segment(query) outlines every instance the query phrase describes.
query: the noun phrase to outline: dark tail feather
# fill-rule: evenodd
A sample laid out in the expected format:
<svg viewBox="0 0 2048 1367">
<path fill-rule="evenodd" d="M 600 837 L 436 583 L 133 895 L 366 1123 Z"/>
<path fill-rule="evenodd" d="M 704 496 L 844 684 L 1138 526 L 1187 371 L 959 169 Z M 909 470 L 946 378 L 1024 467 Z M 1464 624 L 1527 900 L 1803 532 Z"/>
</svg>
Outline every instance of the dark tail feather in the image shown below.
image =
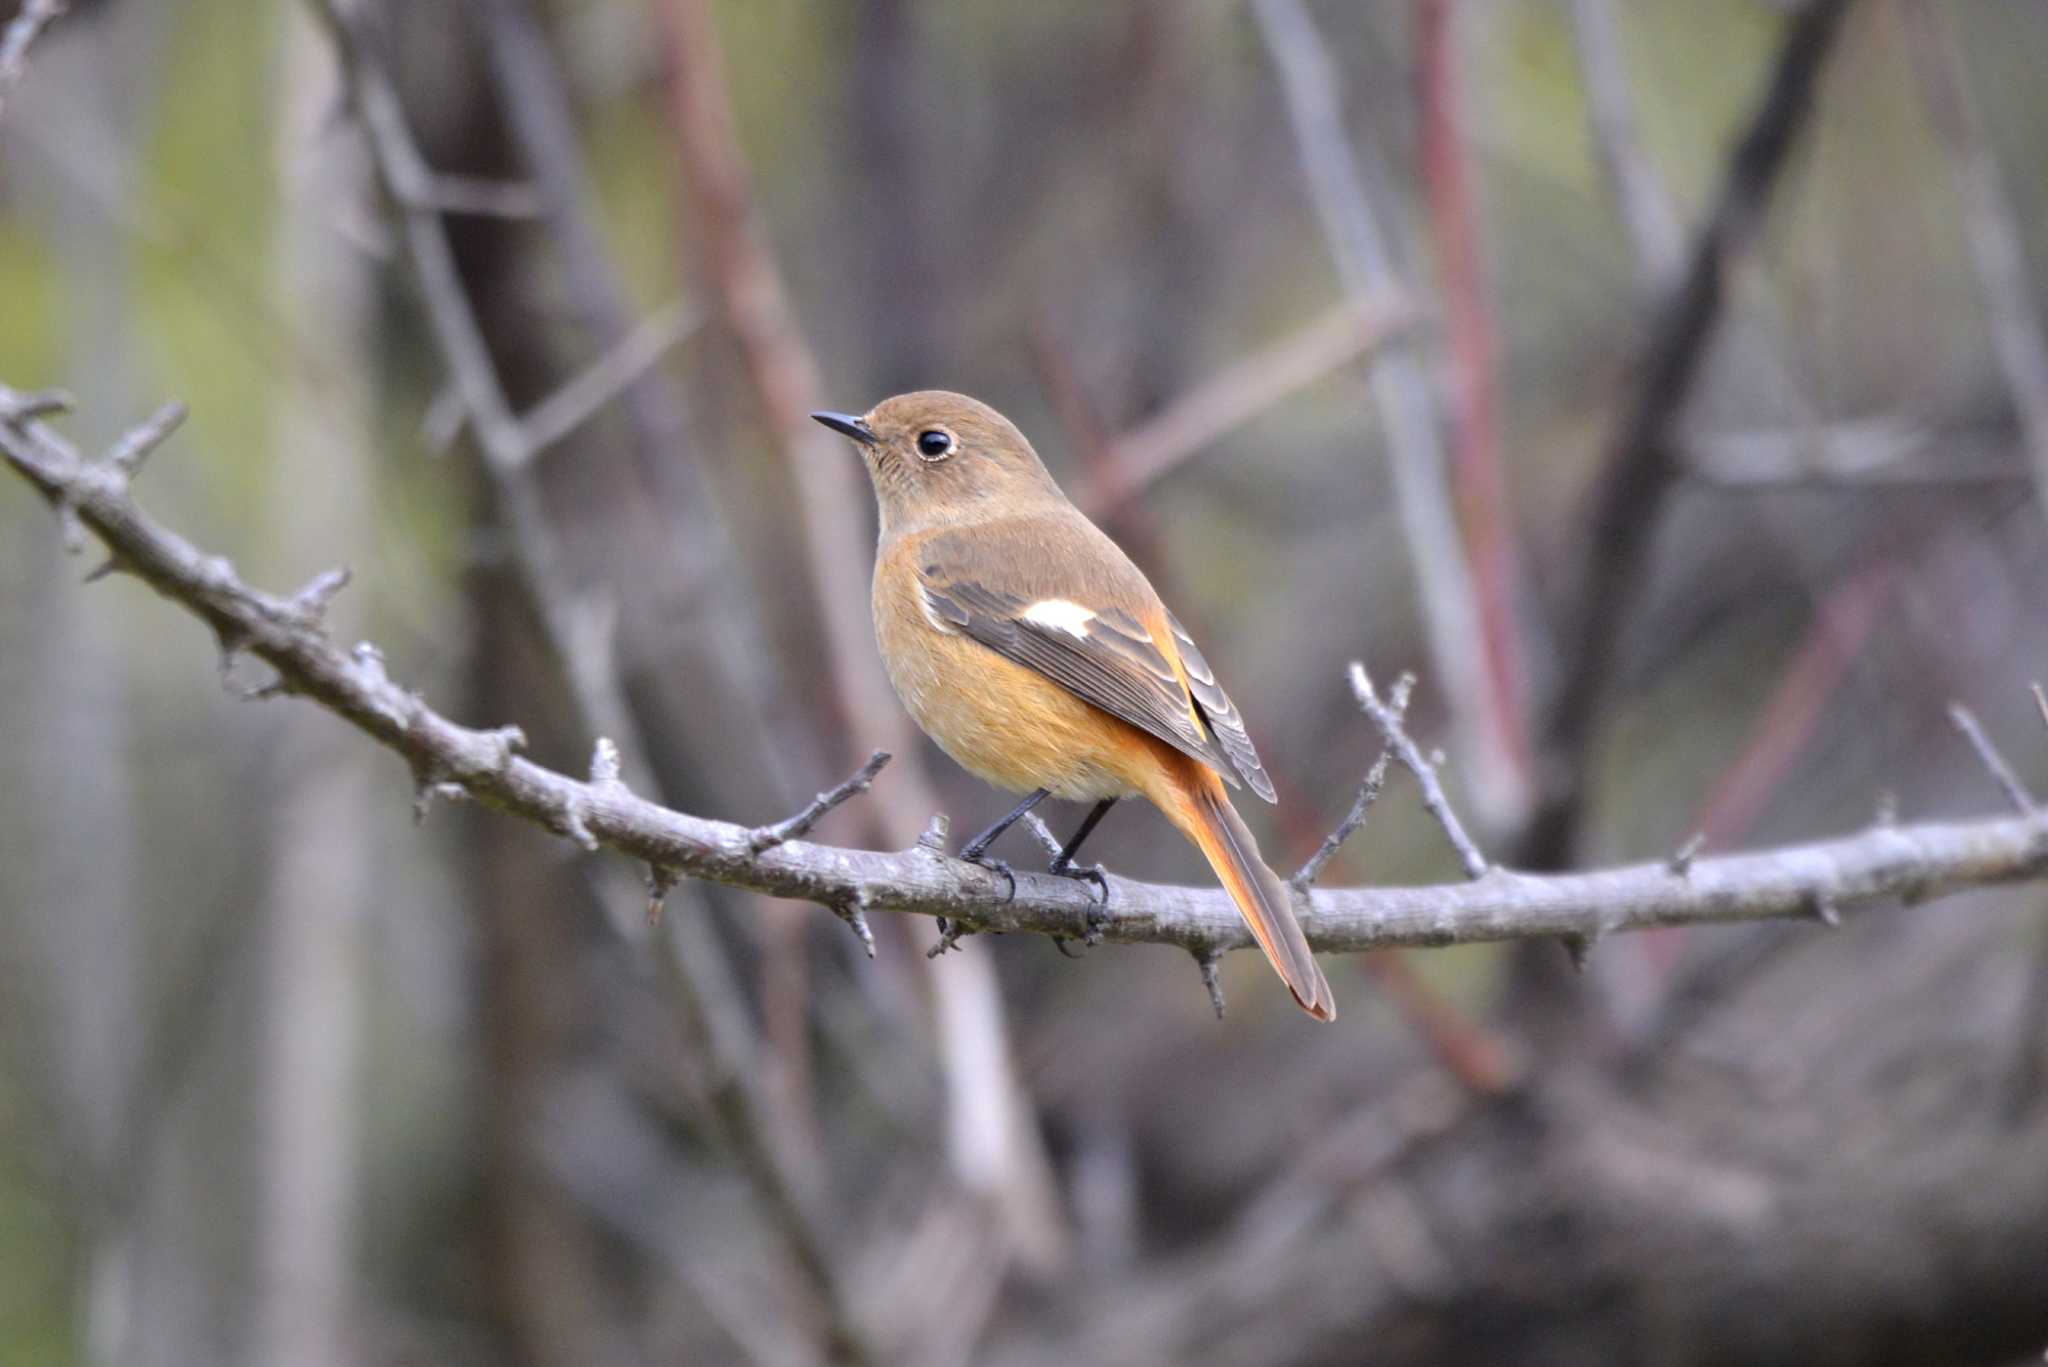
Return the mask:
<svg viewBox="0 0 2048 1367">
<path fill-rule="evenodd" d="M 1199 847 L 1244 916 L 1263 951 L 1300 1006 L 1317 1020 L 1332 1021 L 1336 1016 L 1333 995 L 1294 916 L 1287 888 L 1261 859 L 1255 840 L 1218 785 L 1192 794 L 1184 830 Z"/>
</svg>

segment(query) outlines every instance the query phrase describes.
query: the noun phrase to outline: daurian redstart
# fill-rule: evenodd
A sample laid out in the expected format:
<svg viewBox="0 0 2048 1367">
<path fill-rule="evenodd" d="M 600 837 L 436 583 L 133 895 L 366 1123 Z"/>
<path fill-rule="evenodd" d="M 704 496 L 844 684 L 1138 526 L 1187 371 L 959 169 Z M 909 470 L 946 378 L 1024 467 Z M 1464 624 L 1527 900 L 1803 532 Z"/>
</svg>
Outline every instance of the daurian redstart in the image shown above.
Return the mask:
<svg viewBox="0 0 2048 1367">
<path fill-rule="evenodd" d="M 1271 803 L 1276 797 L 1239 714 L 1189 636 L 1130 558 L 1065 497 L 1022 432 L 987 405 L 958 394 L 929 390 L 890 398 L 863 416 L 822 411 L 811 416 L 857 442 L 878 498 L 881 531 L 871 604 L 880 650 L 895 689 L 919 725 L 954 760 L 986 782 L 1029 795 L 1009 815 L 961 851 L 977 862 L 995 837 L 1047 795 L 1096 803 L 1052 869 L 1076 877 L 1072 854 L 1116 799 L 1145 796 L 1203 852 L 1298 1004 L 1322 1021 L 1336 1016 L 1332 995 L 1293 914 L 1287 888 L 1264 862 L 1224 788 L 1241 784 Z"/>
</svg>

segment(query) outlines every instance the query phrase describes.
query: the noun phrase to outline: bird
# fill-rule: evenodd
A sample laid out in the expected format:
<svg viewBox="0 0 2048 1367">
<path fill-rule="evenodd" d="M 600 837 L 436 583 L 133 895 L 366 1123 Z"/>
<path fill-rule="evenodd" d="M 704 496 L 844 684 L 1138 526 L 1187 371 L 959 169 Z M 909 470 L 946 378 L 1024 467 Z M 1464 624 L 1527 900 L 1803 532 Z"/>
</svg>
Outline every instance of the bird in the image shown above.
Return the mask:
<svg viewBox="0 0 2048 1367">
<path fill-rule="evenodd" d="M 1228 792 L 1243 787 L 1270 803 L 1277 797 L 1238 711 L 1183 625 L 1124 551 L 1065 496 L 1023 432 L 996 410 L 966 395 L 929 389 L 890 397 L 863 414 L 819 410 L 813 419 L 852 440 L 862 457 L 880 509 L 871 609 L 880 653 L 895 692 L 922 730 L 956 763 L 993 786 L 1026 795 L 1011 812 L 962 848 L 961 858 L 1009 872 L 1008 864 L 984 858 L 994 840 L 1047 796 L 1095 804 L 1050 866 L 1053 874 L 1107 881 L 1072 862 L 1081 844 L 1118 800 L 1141 795 L 1202 852 L 1295 1001 L 1318 1021 L 1335 1020 L 1334 997 L 1293 912 L 1288 888 L 1268 866 Z"/>
</svg>

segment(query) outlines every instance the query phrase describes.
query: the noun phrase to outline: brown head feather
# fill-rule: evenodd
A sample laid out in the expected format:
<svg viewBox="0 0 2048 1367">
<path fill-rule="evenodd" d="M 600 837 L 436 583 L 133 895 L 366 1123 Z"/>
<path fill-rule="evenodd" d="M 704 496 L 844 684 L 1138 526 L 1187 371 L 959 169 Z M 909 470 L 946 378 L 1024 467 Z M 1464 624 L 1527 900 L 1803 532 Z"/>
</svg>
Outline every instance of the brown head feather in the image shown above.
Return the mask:
<svg viewBox="0 0 2048 1367">
<path fill-rule="evenodd" d="M 942 522 L 1024 511 L 1066 501 L 1025 435 L 995 409 L 967 396 L 934 389 L 903 394 L 885 400 L 862 418 L 875 440 L 860 445 L 877 493 L 884 536 Z"/>
</svg>

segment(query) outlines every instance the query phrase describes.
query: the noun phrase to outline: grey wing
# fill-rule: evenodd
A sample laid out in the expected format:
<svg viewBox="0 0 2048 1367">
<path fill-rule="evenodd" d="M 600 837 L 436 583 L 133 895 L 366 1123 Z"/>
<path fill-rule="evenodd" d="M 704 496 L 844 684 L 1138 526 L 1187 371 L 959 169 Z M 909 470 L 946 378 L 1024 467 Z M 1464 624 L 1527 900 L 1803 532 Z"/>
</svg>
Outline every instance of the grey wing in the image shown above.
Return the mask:
<svg viewBox="0 0 2048 1367">
<path fill-rule="evenodd" d="M 1212 670 L 1181 622 L 1169 611 L 1167 617 L 1193 697 L 1216 740 L 1228 756 L 1231 765 L 1253 791 L 1269 803 L 1277 802 L 1277 795 L 1244 726 L 1243 719 L 1232 701 L 1217 682 Z"/>
<path fill-rule="evenodd" d="M 1081 699 L 1149 733 L 1211 767 L 1235 785 L 1239 778 L 1229 754 L 1203 726 L 1200 711 L 1171 665 L 1136 620 L 1112 608 L 1072 630 L 1029 619 L 1030 601 L 972 580 L 929 574 L 921 576 L 920 587 L 931 616 L 988 648 L 1047 677 Z"/>
</svg>

